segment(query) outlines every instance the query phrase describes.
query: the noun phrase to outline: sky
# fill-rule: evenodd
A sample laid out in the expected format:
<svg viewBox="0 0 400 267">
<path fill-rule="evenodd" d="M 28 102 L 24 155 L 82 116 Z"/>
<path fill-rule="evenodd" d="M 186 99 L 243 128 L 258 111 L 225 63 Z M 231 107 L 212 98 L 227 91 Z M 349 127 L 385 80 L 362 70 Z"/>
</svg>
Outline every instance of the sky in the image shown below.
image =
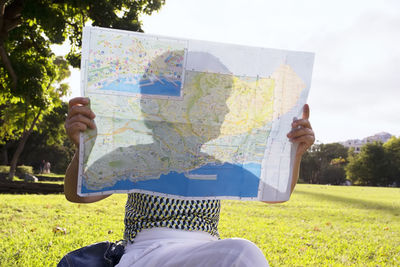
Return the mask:
<svg viewBox="0 0 400 267">
<path fill-rule="evenodd" d="M 350 139 L 360 139 L 384 131 L 396 136 L 400 135 L 400 1 L 370 0 L 359 1 L 329 0 L 282 0 L 278 1 L 266 0 L 251 0 L 247 1 L 233 0 L 166 0 L 166 4 L 157 13 L 141 17 L 143 30 L 147 33 L 176 37 L 261 47 L 314 52 L 315 58 L 312 81 L 308 101 L 311 111 L 310 120 L 318 142 L 325 143 L 344 141 Z M 69 98 L 80 95 L 79 70 L 74 70 L 69 80 L 72 92 Z M 64 49 L 56 48 L 59 53 Z"/>
</svg>

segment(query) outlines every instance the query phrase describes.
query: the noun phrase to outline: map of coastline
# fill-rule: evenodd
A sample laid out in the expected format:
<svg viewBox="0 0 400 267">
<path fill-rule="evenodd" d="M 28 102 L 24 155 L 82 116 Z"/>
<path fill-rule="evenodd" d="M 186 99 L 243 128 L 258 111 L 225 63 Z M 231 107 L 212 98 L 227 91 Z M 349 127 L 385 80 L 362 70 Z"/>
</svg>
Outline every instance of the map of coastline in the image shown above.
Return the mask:
<svg viewBox="0 0 400 267">
<path fill-rule="evenodd" d="M 261 187 L 263 166 L 271 138 L 277 142 L 288 143 L 276 131 L 276 123 L 289 116 L 304 98 L 305 82 L 290 65 L 283 61 L 267 76 L 233 74 L 216 55 L 208 52 L 192 51 L 185 40 L 166 40 L 121 32 L 112 32 L 111 36 L 97 28 L 92 28 L 85 55 L 82 60 L 86 60 L 84 94 L 91 99 L 91 107 L 96 115 L 96 130 L 88 131 L 83 135 L 83 147 L 81 167 L 81 194 L 96 194 L 106 192 L 130 192 L 134 190 L 163 193 L 169 195 L 193 197 L 211 196 L 257 198 Z M 185 63 L 192 58 L 203 60 L 197 69 L 187 69 Z M 281 157 L 291 156 L 284 152 Z M 209 71 L 210 66 L 218 71 Z"/>
</svg>

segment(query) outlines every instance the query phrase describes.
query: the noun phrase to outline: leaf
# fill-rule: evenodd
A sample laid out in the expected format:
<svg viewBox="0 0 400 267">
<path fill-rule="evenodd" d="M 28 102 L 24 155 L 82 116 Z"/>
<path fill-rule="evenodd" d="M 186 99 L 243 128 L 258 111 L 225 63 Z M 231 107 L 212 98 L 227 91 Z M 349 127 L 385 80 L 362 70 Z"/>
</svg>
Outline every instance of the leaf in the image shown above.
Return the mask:
<svg viewBox="0 0 400 267">
<path fill-rule="evenodd" d="M 53 233 L 56 234 L 62 234 L 66 235 L 67 234 L 67 230 L 64 228 L 57 226 L 53 228 Z"/>
<path fill-rule="evenodd" d="M 319 228 L 316 226 L 314 226 L 313 231 L 320 232 L 321 231 L 320 228 Z"/>
</svg>

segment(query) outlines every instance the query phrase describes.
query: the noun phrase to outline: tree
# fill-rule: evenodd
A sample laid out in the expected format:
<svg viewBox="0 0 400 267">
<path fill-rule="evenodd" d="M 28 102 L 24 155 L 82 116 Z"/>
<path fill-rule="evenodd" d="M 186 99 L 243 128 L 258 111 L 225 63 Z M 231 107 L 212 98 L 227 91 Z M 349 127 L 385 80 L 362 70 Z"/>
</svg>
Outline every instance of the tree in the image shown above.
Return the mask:
<svg viewBox="0 0 400 267">
<path fill-rule="evenodd" d="M 344 166 L 346 162 L 341 161 L 346 158 L 348 149 L 342 145 L 338 143 L 332 143 L 330 144 L 317 144 L 312 146 L 310 150 L 305 153 L 302 159 L 300 173 L 300 178 L 306 182 L 314 184 L 318 183 L 329 184 L 339 184 L 345 181 L 344 170 Z"/>
<path fill-rule="evenodd" d="M 20 164 L 32 166 L 36 172 L 40 169 L 40 163 L 44 160 L 51 162 L 51 171 L 58 173 L 64 173 L 75 151 L 73 144 L 69 140 L 64 129 L 64 124 L 68 109 L 68 103 L 63 102 L 61 106 L 55 108 L 50 112 L 44 116 L 37 126 L 38 130 L 33 132 L 30 136 L 19 159 Z M 8 154 L 13 155 L 18 145 L 18 142 L 8 142 Z M 0 154 L 0 159 L 3 160 L 2 156 Z"/>
<path fill-rule="evenodd" d="M 389 167 L 388 172 L 388 183 L 391 184 L 395 184 L 400 187 L 400 137 L 398 138 L 397 139 L 394 135 L 393 137 L 383 144 L 383 146 L 388 162 Z"/>
<path fill-rule="evenodd" d="M 51 171 L 57 173 L 64 173 L 75 151 L 74 146 L 69 140 L 64 129 L 64 124 L 68 110 L 68 103 L 64 102 L 61 106 L 53 109 L 48 115 L 44 116 L 38 127 L 38 131 L 32 133 L 27 143 L 23 152 L 20 157 L 20 161 L 25 165 L 33 166 L 37 172 L 40 168 L 40 163 L 44 160 L 51 162 Z"/>
<path fill-rule="evenodd" d="M 21 140 L 11 162 L 10 178 L 14 175 L 15 167 L 29 135 L 36 129 L 36 125 L 42 117 L 60 104 L 60 99 L 68 89 L 66 85 L 60 83 L 67 74 L 65 60 L 55 58 L 50 48 L 50 44 L 62 44 L 68 37 L 71 45 L 71 50 L 67 57 L 68 63 L 75 67 L 79 67 L 79 50 L 81 46 L 81 35 L 83 26 L 89 21 L 95 26 L 110 27 L 137 31 L 141 31 L 139 15 L 143 13 L 149 14 L 159 9 L 164 2 L 163 0 L 84 0 L 80 1 L 72 0 L 0 0 L 0 97 L 0 130 L 0 142 L 5 143 L 15 140 Z M 3 146 L 7 149 L 7 145 Z"/>
<path fill-rule="evenodd" d="M 321 164 L 321 158 L 319 155 L 319 145 L 315 144 L 317 145 L 312 146 L 303 156 L 301 162 L 300 173 L 299 175 L 301 180 L 302 180 L 307 183 L 314 184 L 318 182 L 318 178 L 320 175 L 322 167 Z"/>
<path fill-rule="evenodd" d="M 26 65 L 31 65 L 38 68 L 42 67 L 41 74 L 40 81 L 33 81 L 31 85 L 32 90 L 29 90 L 16 96 L 5 93 L 1 105 L 4 108 L 0 114 L 1 122 L 2 126 L 0 131 L 1 141 L 11 141 L 18 140 L 18 145 L 13 155 L 10 166 L 9 180 L 14 176 L 19 156 L 21 155 L 28 138 L 33 131 L 37 129 L 37 124 L 41 121 L 42 117 L 52 111 L 53 108 L 61 105 L 61 97 L 66 94 L 68 87 L 66 84 L 60 83 L 65 77 L 69 76 L 69 72 L 67 62 L 60 57 L 55 57 L 51 53 L 45 58 L 37 54 L 32 51 L 31 54 L 37 57 L 36 61 L 42 61 L 38 63 L 34 61 L 26 60 Z M 14 55 L 19 54 L 15 51 Z"/>
<path fill-rule="evenodd" d="M 333 164 L 331 163 L 322 170 L 321 175 L 318 181 L 321 184 L 329 184 L 338 185 L 343 184 L 346 180 L 346 174 L 344 168 L 342 164 Z"/>
<path fill-rule="evenodd" d="M 4 67 L 7 69 L 11 85 L 14 89 L 18 83 L 18 71 L 14 70 L 15 67 L 12 61 L 8 59 L 9 52 L 5 46 L 8 39 L 8 33 L 17 27 L 24 25 L 33 28 L 39 28 L 42 34 L 46 37 L 48 42 L 54 44 L 61 44 L 68 38 L 71 45 L 71 50 L 67 58 L 72 66 L 78 67 L 80 62 L 80 54 L 82 27 L 89 21 L 93 26 L 108 27 L 136 31 L 142 31 L 139 17 L 142 13 L 149 15 L 160 9 L 165 2 L 164 0 L 83 0 L 79 1 L 75 0 L 0 0 L 0 53 Z"/>
<path fill-rule="evenodd" d="M 373 186 L 385 186 L 390 183 L 390 179 L 388 173 L 390 166 L 387 155 L 385 153 L 382 143 L 379 142 L 369 143 L 363 145 L 359 154 L 349 153 L 348 161 L 350 161 L 346 167 L 346 172 L 347 176 L 353 183 L 362 185 Z"/>
</svg>

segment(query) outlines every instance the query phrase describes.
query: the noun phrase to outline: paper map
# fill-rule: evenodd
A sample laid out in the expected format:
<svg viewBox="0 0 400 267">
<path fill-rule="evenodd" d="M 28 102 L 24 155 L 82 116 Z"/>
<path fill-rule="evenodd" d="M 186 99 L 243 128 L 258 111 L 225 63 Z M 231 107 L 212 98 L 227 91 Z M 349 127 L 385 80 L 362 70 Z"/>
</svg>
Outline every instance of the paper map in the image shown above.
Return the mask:
<svg viewBox="0 0 400 267">
<path fill-rule="evenodd" d="M 314 57 L 312 53 L 260 48 L 157 36 L 133 32 L 93 27 L 85 27 L 83 35 L 81 74 L 81 87 L 83 95 L 90 98 L 91 108 L 96 115 L 96 130 L 88 130 L 81 135 L 78 192 L 82 196 L 116 193 L 139 192 L 170 197 L 196 199 L 224 198 L 251 200 L 283 201 L 289 199 L 293 159 L 296 149 L 285 135 L 290 131 L 293 118 L 300 116 L 309 91 Z"/>
</svg>

